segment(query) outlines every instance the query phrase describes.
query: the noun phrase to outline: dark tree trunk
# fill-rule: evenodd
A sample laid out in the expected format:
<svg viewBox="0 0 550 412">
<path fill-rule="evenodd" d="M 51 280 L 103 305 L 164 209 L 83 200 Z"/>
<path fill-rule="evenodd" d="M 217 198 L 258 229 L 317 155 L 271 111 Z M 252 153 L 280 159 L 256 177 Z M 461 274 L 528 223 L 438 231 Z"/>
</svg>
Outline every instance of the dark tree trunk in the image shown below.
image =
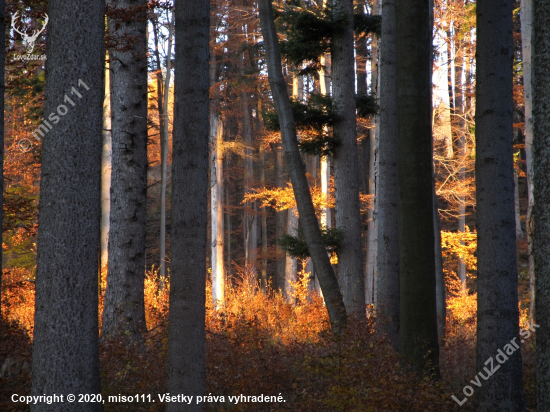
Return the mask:
<svg viewBox="0 0 550 412">
<path fill-rule="evenodd" d="M 146 42 L 147 22 L 147 0 L 109 0 L 108 28 L 113 47 L 109 49 L 110 65 L 112 159 L 110 222 L 108 249 L 108 272 L 102 328 L 102 336 L 107 338 L 122 337 L 129 342 L 140 342 L 146 329 L 144 302 L 147 168 L 147 46 Z"/>
<path fill-rule="evenodd" d="M 512 0 L 480 0 L 477 4 L 476 99 L 475 121 L 476 125 L 476 152 L 475 163 L 476 173 L 478 289 L 477 328 L 477 370 L 483 370 L 487 361 L 512 340 L 519 341 L 519 329 L 518 293 L 514 205 L 513 161 L 513 87 L 512 66 L 513 53 L 512 34 Z M 478 411 L 525 411 L 523 388 L 521 351 L 515 351 L 493 376 L 478 389 Z"/>
<path fill-rule="evenodd" d="M 346 310 L 330 260 L 322 240 L 321 233 L 313 205 L 305 172 L 305 167 L 301 158 L 298 146 L 295 125 L 287 88 L 282 72 L 282 66 L 271 4 L 271 0 L 259 0 L 258 4 L 261 24 L 267 56 L 268 74 L 270 84 L 281 127 L 281 131 L 285 156 L 288 166 L 302 226 L 306 242 L 315 270 L 318 275 L 333 330 L 337 332 L 346 324 L 347 320 Z"/>
<path fill-rule="evenodd" d="M 2 188 L 0 192 L 0 228 L 4 227 L 3 226 L 3 171 L 4 147 L 4 100 L 5 84 L 4 77 L 0 77 L 0 92 L 2 97 L 0 99 L 0 111 L 2 114 L 0 118 L 0 188 Z M 5 0 L 0 0 L 0 44 L 5 44 Z M 0 54 L 0 72 L 4 74 L 5 60 L 5 49 L 1 47 Z M 2 272 L 0 269 L 0 290 L 1 290 L 2 280 Z M 0 316 L 0 331 L 2 327 L 2 316 Z M 2 267 L 2 257 L 0 253 L 0 268 Z M 0 301 L 0 313 L 2 313 L 1 308 L 1 298 Z M 0 338 L 0 347 L 1 349 L 2 342 Z M 4 360 L 0 359 L 0 363 Z"/>
<path fill-rule="evenodd" d="M 377 217 L 378 221 L 377 282 L 377 306 L 379 325 L 389 338 L 397 351 L 399 344 L 399 280 L 398 205 L 398 162 L 397 139 L 398 134 L 397 121 L 397 89 L 396 80 L 397 36 L 395 0 L 383 0 L 382 5 L 382 28 L 380 62 L 380 112 L 379 116 L 380 132 L 378 155 L 379 161 L 378 169 L 379 179 L 377 198 L 378 213 Z"/>
<path fill-rule="evenodd" d="M 45 111 L 52 126 L 44 140 L 42 154 L 41 186 L 36 284 L 36 302 L 33 359 L 32 395 L 54 394 L 100 394 L 98 335 L 98 269 L 101 208 L 100 204 L 105 52 L 104 48 L 105 4 L 102 0 L 75 2 L 63 0 L 50 0 L 49 5 L 45 98 Z M 71 412 L 76 409 L 73 403 L 39 404 L 31 406 L 32 411 Z M 78 411 L 100 411 L 101 407 L 99 403 L 80 403 Z"/>
<path fill-rule="evenodd" d="M 274 155 L 275 170 L 276 188 L 284 188 L 284 174 L 283 170 L 284 164 L 284 154 L 282 144 L 278 143 L 273 145 L 272 151 Z M 276 273 L 273 279 L 273 286 L 274 290 L 282 289 L 284 285 L 285 267 L 285 255 L 278 243 L 276 244 Z M 276 239 L 280 239 L 285 233 L 285 224 L 288 211 L 284 210 L 282 211 L 276 212 L 276 226 L 275 230 L 276 234 Z"/>
<path fill-rule="evenodd" d="M 536 330 L 536 351 L 537 407 L 539 411 L 550 411 L 550 120 L 548 116 L 550 109 L 550 3 L 534 1 L 533 26 L 534 31 L 533 78 L 533 101 L 534 133 L 533 137 L 534 199 L 533 213 L 534 223 L 534 232 L 533 241 L 535 277 L 535 305 L 536 323 L 541 326 Z"/>
<path fill-rule="evenodd" d="M 172 178 L 173 190 L 172 208 L 171 277 L 169 327 L 167 388 L 170 393 L 203 394 L 205 382 L 205 295 L 206 273 L 207 219 L 208 212 L 207 203 L 209 183 L 209 40 L 210 2 L 206 0 L 175 0 L 176 21 L 175 107 L 174 124 Z M 167 412 L 186 411 L 203 411 L 204 404 L 189 406 L 183 403 L 168 403 Z"/>
<path fill-rule="evenodd" d="M 334 153 L 334 174 L 336 206 L 336 227 L 342 229 L 344 234 L 343 239 L 338 249 L 338 260 L 339 284 L 347 312 L 361 317 L 365 317 L 365 294 L 363 274 L 361 238 L 361 225 L 359 199 L 358 168 L 358 158 L 356 134 L 355 84 L 354 65 L 354 45 L 353 24 L 349 21 L 344 28 L 335 31 L 332 36 L 331 56 L 332 60 L 332 95 L 337 117 L 333 127 L 333 132 L 340 142 Z M 332 0 L 334 17 L 338 19 L 344 18 L 350 19 L 353 14 L 353 0 Z"/>
<path fill-rule="evenodd" d="M 397 25 L 398 156 L 399 201 L 398 205 L 399 225 L 400 322 L 400 343 L 399 348 L 404 360 L 410 358 L 413 367 L 420 371 L 430 367 L 438 374 L 439 350 L 437 331 L 434 238 L 432 170 L 432 102 L 431 98 L 432 84 L 432 8 L 429 0 L 398 0 L 396 9 Z"/>
</svg>

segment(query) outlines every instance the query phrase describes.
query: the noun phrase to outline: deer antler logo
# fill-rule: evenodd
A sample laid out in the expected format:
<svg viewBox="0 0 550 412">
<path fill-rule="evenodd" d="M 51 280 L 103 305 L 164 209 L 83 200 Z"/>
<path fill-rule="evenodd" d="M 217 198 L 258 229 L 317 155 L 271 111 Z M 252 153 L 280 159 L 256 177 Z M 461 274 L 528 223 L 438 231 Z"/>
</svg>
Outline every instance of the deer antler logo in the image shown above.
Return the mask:
<svg viewBox="0 0 550 412">
<path fill-rule="evenodd" d="M 38 30 L 33 30 L 32 35 L 29 35 L 25 32 L 20 31 L 16 26 L 16 21 L 18 17 L 19 12 L 16 12 L 12 17 L 11 26 L 15 32 L 19 33 L 22 37 L 24 42 L 27 44 L 26 49 L 27 54 L 31 54 L 34 49 L 35 43 L 38 37 L 44 30 L 49 20 L 48 14 L 45 14 L 45 20 L 42 29 Z"/>
</svg>

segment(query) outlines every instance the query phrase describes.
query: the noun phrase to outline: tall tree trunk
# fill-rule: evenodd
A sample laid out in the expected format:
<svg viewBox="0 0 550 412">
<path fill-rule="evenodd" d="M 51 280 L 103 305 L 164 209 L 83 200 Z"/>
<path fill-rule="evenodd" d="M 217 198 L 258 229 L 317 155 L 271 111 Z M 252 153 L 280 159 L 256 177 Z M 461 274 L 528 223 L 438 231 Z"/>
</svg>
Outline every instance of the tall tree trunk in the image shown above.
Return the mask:
<svg viewBox="0 0 550 412">
<path fill-rule="evenodd" d="M 47 394 L 100 394 L 98 323 L 98 276 L 101 204 L 101 167 L 105 56 L 104 42 L 105 20 L 105 3 L 100 0 L 77 2 L 62 0 L 50 0 L 48 12 L 50 20 L 48 28 L 45 94 L 45 113 L 50 113 L 48 118 L 53 124 L 42 146 L 42 159 L 36 285 L 36 300 L 31 393 L 35 396 Z M 72 403 L 42 403 L 32 405 L 32 412 L 70 412 L 76 410 Z M 79 411 L 94 412 L 102 410 L 100 403 L 83 403 L 78 406 Z"/>
<path fill-rule="evenodd" d="M 265 211 L 261 215 L 261 234 L 262 238 L 261 241 L 262 245 L 261 274 L 261 288 L 263 293 L 266 293 L 268 284 L 273 288 L 273 281 L 269 282 L 267 272 L 268 261 L 267 257 L 268 253 L 268 241 L 267 218 Z M 259 149 L 260 161 L 260 186 L 265 188 L 266 180 L 265 171 L 266 167 L 265 158 L 265 150 L 263 142 L 262 142 Z M 256 122 L 255 124 L 257 133 L 261 135 L 263 132 L 263 120 L 261 119 L 262 105 L 260 92 L 258 93 Z"/>
<path fill-rule="evenodd" d="M 3 227 L 3 204 L 4 198 L 3 194 L 4 182 L 4 169 L 3 165 L 4 159 L 4 103 L 5 83 L 4 76 L 0 80 L 0 91 L 1 95 L 0 104 L 0 113 L 2 113 L 0 120 L 0 186 L 2 190 L 0 194 L 0 227 Z M 5 44 L 5 0 L 0 0 L 0 44 Z M 3 47 L 0 52 L 0 72 L 4 72 L 5 68 L 5 50 Z M 0 271 L 0 289 L 1 291 L 2 279 L 2 271 Z M 0 267 L 2 267 L 2 257 L 0 253 Z M 0 315 L 0 330 L 2 327 L 2 318 Z M 0 314 L 2 312 L 1 297 L 0 299 Z M 1 337 L 0 339 L 0 349 L 2 344 Z"/>
<path fill-rule="evenodd" d="M 281 126 L 281 131 L 286 160 L 289 168 L 290 176 L 301 220 L 307 246 L 322 288 L 332 328 L 334 332 L 338 332 L 347 324 L 347 315 L 342 296 L 338 287 L 338 283 L 324 245 L 313 205 L 305 172 L 305 168 L 300 155 L 297 139 L 295 125 L 287 88 L 282 72 L 282 67 L 279 48 L 270 0 L 259 0 L 258 4 L 261 24 L 267 56 L 268 72 L 269 81 Z"/>
<path fill-rule="evenodd" d="M 540 326 L 536 333 L 536 370 L 537 392 L 537 407 L 539 411 L 550 411 L 550 120 L 548 116 L 550 109 L 550 4 L 546 2 L 534 1 L 533 8 L 533 81 L 532 85 L 534 134 L 533 139 L 533 169 L 534 197 L 532 215 L 530 223 L 533 236 L 534 265 L 536 285 L 535 304 L 536 323 Z"/>
<path fill-rule="evenodd" d="M 521 0 L 521 20 L 522 54 L 523 70 L 525 121 L 525 147 L 526 159 L 527 191 L 528 203 L 526 219 L 526 230 L 528 246 L 529 263 L 530 293 L 530 317 L 533 318 L 533 313 L 535 301 L 535 275 L 533 245 L 533 232 L 534 228 L 533 215 L 533 206 L 534 202 L 533 193 L 534 184 L 533 183 L 533 93 L 532 76 L 533 72 L 532 61 L 533 0 Z"/>
<path fill-rule="evenodd" d="M 457 137 L 457 154 L 459 166 L 458 175 L 458 179 L 461 183 L 465 181 L 465 169 L 464 164 L 466 160 L 466 125 L 464 117 L 464 106 L 462 77 L 463 73 L 463 61 L 465 60 L 464 51 L 460 41 L 455 34 L 454 43 L 454 72 L 455 76 L 454 81 L 454 109 L 453 114 L 454 120 L 451 124 L 454 126 Z M 458 197 L 459 204 L 458 217 L 458 232 L 465 233 L 465 194 L 461 191 Z M 466 268 L 464 260 L 458 257 L 458 276 L 464 288 L 466 285 Z M 465 244 L 462 240 L 460 244 Z"/>
<path fill-rule="evenodd" d="M 223 209 L 223 151 L 222 147 L 223 141 L 223 124 L 221 118 L 211 109 L 210 116 L 211 165 L 211 182 L 210 186 L 211 194 L 211 243 L 212 295 L 214 308 L 225 306 L 225 284 L 224 261 L 224 232 Z"/>
<path fill-rule="evenodd" d="M 144 301 L 146 215 L 147 167 L 147 47 L 146 42 L 147 20 L 147 1 L 119 0 L 109 0 L 110 9 L 108 19 L 109 36 L 117 43 L 110 51 L 112 148 L 110 227 L 108 253 L 109 257 L 105 305 L 103 313 L 102 336 L 112 338 L 121 336 L 130 342 L 140 341 L 146 328 Z M 120 12 L 132 16 L 131 22 L 121 21 L 119 17 Z"/>
<path fill-rule="evenodd" d="M 513 52 L 512 33 L 512 2 L 508 0 L 481 1 L 477 2 L 476 95 L 475 113 L 476 133 L 476 154 L 475 158 L 476 178 L 477 232 L 478 236 L 477 253 L 478 280 L 477 329 L 477 369 L 482 370 L 488 361 L 498 350 L 519 337 L 518 284 L 514 212 L 513 163 L 513 133 L 512 56 Z M 487 382 L 478 389 L 478 411 L 525 411 L 522 379 L 522 359 L 520 351 L 516 351 Z"/>
<path fill-rule="evenodd" d="M 359 201 L 359 189 L 357 171 L 358 166 L 356 132 L 356 111 L 354 98 L 355 92 L 353 24 L 349 23 L 343 28 L 334 32 L 332 36 L 331 52 L 333 101 L 337 117 L 333 127 L 334 135 L 339 138 L 340 144 L 336 147 L 334 155 L 334 173 L 336 208 L 336 227 L 343 230 L 343 239 L 338 249 L 338 279 L 340 287 L 348 313 L 361 317 L 365 316 L 365 297 L 362 260 L 360 208 Z M 345 18 L 350 19 L 353 13 L 353 0 L 332 0 L 333 14 L 336 19 Z"/>
<path fill-rule="evenodd" d="M 402 0 L 397 2 L 397 48 L 398 132 L 399 226 L 400 324 L 399 348 L 404 360 L 410 358 L 415 369 L 420 371 L 432 366 L 438 374 L 439 350 L 437 331 L 434 241 L 432 158 L 432 19 L 433 11 L 429 1 Z"/>
<path fill-rule="evenodd" d="M 111 137 L 111 114 L 110 91 L 110 77 L 109 64 L 107 63 L 105 74 L 105 93 L 103 117 L 103 137 L 102 160 L 101 202 L 101 214 L 100 261 L 100 274 L 103 266 L 107 264 L 108 258 L 108 245 L 109 223 L 110 201 L 111 169 L 112 142 Z M 100 280 L 99 278 L 101 288 L 101 277 Z"/>
<path fill-rule="evenodd" d="M 396 82 L 397 46 L 396 5 L 395 0 L 382 0 L 382 28 L 380 62 L 380 110 L 379 117 L 380 133 L 378 155 L 379 163 L 378 167 L 379 181 L 377 188 L 377 218 L 378 222 L 377 273 L 375 280 L 377 284 L 377 325 L 388 337 L 397 351 L 399 344 L 399 281 L 398 209 L 398 162 L 397 139 L 398 134 L 397 121 L 397 86 Z"/>
<path fill-rule="evenodd" d="M 205 297 L 206 275 L 207 211 L 209 155 L 209 40 L 210 2 L 206 0 L 175 0 L 176 26 L 175 102 L 172 175 L 172 221 L 170 306 L 169 323 L 167 390 L 171 393 L 203 394 L 205 389 Z M 187 405 L 183 403 L 169 403 L 166 408 L 167 412 L 186 411 L 203 411 L 204 404 Z"/>
<path fill-rule="evenodd" d="M 436 290 L 436 303 L 438 336 L 440 340 L 445 337 L 446 319 L 446 294 L 445 275 L 443 269 L 442 246 L 441 231 L 436 192 L 435 191 L 435 181 L 434 179 L 433 198 L 434 235 L 435 248 L 434 249 L 435 256 Z"/>
<path fill-rule="evenodd" d="M 168 175 L 169 132 L 169 121 L 168 110 L 169 94 L 171 78 L 171 61 L 172 41 L 174 26 L 174 14 L 172 14 L 172 20 L 169 26 L 168 45 L 166 61 L 166 77 L 164 83 L 162 81 L 162 67 L 158 45 L 158 34 L 156 29 L 154 30 L 155 40 L 155 52 L 157 68 L 157 103 L 159 115 L 160 142 L 161 154 L 161 182 L 160 205 L 160 219 L 159 266 L 160 288 L 163 289 L 166 277 L 166 206 Z"/>
<path fill-rule="evenodd" d="M 375 198 L 372 206 L 368 212 L 368 231 L 366 268 L 365 277 L 365 296 L 366 304 L 370 305 L 374 303 L 376 299 L 375 286 L 375 278 L 377 254 L 377 244 L 378 228 L 376 198 L 377 175 L 378 161 L 377 162 L 378 148 L 379 121 L 375 118 L 375 126 L 369 130 L 369 165 L 368 180 L 369 186 L 367 192 Z M 379 74 L 378 69 L 378 38 L 373 33 L 371 44 L 371 94 L 379 96 L 378 78 Z M 379 2 L 375 0 L 373 4 L 372 14 L 379 14 Z"/>
</svg>

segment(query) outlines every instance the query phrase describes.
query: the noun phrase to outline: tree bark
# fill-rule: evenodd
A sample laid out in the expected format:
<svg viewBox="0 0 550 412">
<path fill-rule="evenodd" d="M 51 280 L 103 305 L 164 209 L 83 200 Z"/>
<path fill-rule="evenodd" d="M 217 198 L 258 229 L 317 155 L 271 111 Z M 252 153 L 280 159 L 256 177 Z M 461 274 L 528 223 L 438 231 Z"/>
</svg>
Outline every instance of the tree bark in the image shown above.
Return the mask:
<svg viewBox="0 0 550 412">
<path fill-rule="evenodd" d="M 292 257 L 287 254 L 286 258 L 285 269 L 284 294 L 287 300 L 295 303 L 292 297 L 294 290 L 290 282 L 296 282 L 297 276 L 298 263 L 296 258 Z M 287 228 L 287 234 L 293 236 L 298 236 L 298 217 L 296 214 L 296 208 L 288 209 Z"/>
<path fill-rule="evenodd" d="M 378 228 L 377 275 L 374 279 L 377 283 L 377 325 L 388 337 L 397 351 L 399 344 L 399 270 L 398 219 L 398 162 L 397 139 L 398 132 L 397 123 L 397 86 L 396 82 L 397 46 L 396 5 L 395 0 L 382 0 L 382 28 L 380 62 L 380 110 L 379 117 L 380 133 L 378 154 L 379 162 L 378 168 L 379 176 L 379 183 L 377 187 L 377 212 Z"/>
<path fill-rule="evenodd" d="M 513 153 L 513 102 L 512 87 L 513 83 L 512 66 L 513 51 L 512 34 L 512 2 L 508 0 L 481 0 L 477 3 L 476 96 L 475 122 L 476 126 L 476 155 L 475 159 L 476 175 L 478 292 L 477 325 L 477 369 L 482 371 L 486 361 L 512 340 L 519 339 L 518 285 L 514 212 Z M 520 351 L 516 351 L 487 382 L 478 389 L 478 411 L 525 411 L 522 378 L 522 360 Z"/>
<path fill-rule="evenodd" d="M 533 5 L 533 84 L 533 121 L 534 125 L 533 144 L 533 168 L 534 198 L 531 225 L 534 230 L 533 237 L 534 265 L 536 286 L 535 305 L 536 323 L 540 326 L 536 331 L 536 370 L 537 392 L 537 407 L 539 411 L 550 411 L 550 120 L 548 116 L 550 109 L 550 96 L 549 92 L 550 82 L 550 3 L 535 1 Z"/>
<path fill-rule="evenodd" d="M 534 228 L 533 215 L 533 206 L 534 202 L 533 193 L 534 186 L 533 179 L 533 91 L 532 76 L 533 72 L 532 61 L 532 45 L 533 41 L 532 37 L 533 25 L 533 0 L 521 0 L 521 22 L 523 77 L 524 88 L 525 128 L 525 143 L 526 165 L 528 205 L 526 219 L 526 230 L 528 246 L 529 264 L 528 268 L 530 281 L 530 317 L 532 318 L 534 314 L 535 294 L 535 275 L 533 245 L 533 232 Z"/>
<path fill-rule="evenodd" d="M 432 18 L 433 12 L 430 1 L 401 0 L 397 2 L 397 47 L 398 133 L 399 225 L 400 325 L 399 348 L 405 362 L 409 357 L 415 370 L 422 371 L 432 367 L 438 375 L 439 349 L 437 332 L 434 239 L 432 160 Z"/>
<path fill-rule="evenodd" d="M 276 274 L 274 278 L 273 285 L 274 290 L 283 289 L 284 291 L 284 281 L 286 261 L 285 253 L 282 250 L 278 243 L 276 245 Z M 276 143 L 273 147 L 274 160 L 275 166 L 275 171 L 276 187 L 280 189 L 284 187 L 283 157 L 284 155 L 282 144 Z M 280 239 L 285 233 L 285 225 L 287 210 L 276 212 L 276 227 L 275 229 L 276 239 Z"/>
<path fill-rule="evenodd" d="M 45 110 L 52 125 L 42 147 L 41 194 L 40 198 L 36 285 L 36 300 L 33 357 L 32 395 L 57 394 L 100 394 L 98 323 L 98 276 L 101 206 L 101 167 L 105 56 L 104 42 L 105 20 L 105 3 L 100 0 L 81 2 L 50 0 L 48 12 L 50 21 L 48 27 L 45 96 Z M 33 412 L 72 412 L 76 407 L 70 403 L 40 403 L 30 406 Z M 78 410 L 94 412 L 102 410 L 100 403 L 81 403 Z"/>
<path fill-rule="evenodd" d="M 0 92 L 2 97 L 0 100 L 0 112 L 3 114 L 0 117 L 0 187 L 4 188 L 4 131 L 4 104 L 5 82 L 4 76 L 0 80 Z M 5 44 L 5 0 L 0 0 L 0 44 Z M 0 51 L 0 72 L 4 72 L 5 68 L 5 50 L 3 47 Z M 4 191 L 0 192 L 0 227 L 3 227 L 3 207 L 4 197 L 3 195 Z M 0 290 L 2 283 L 2 271 L 0 271 Z M 0 267 L 2 267 L 2 257 L 0 253 Z M 0 315 L 0 330 L 2 327 L 2 318 Z M 1 297 L 0 299 L 0 313 L 2 313 Z M 2 347 L 2 341 L 0 336 L 0 347 Z"/>
<path fill-rule="evenodd" d="M 287 163 L 289 167 L 290 175 L 308 249 L 314 264 L 314 269 L 318 274 L 333 331 L 338 332 L 347 324 L 347 314 L 334 272 L 322 240 L 320 229 L 316 218 L 303 163 L 299 151 L 294 120 L 286 83 L 282 74 L 282 67 L 279 48 L 270 0 L 259 0 L 258 4 L 261 24 L 267 56 L 268 72 L 269 81 L 280 122 L 284 150 Z"/>
<path fill-rule="evenodd" d="M 206 0 L 175 0 L 176 22 L 175 106 L 174 123 L 172 178 L 173 186 L 172 214 L 171 271 L 167 387 L 169 393 L 183 393 L 203 395 L 205 387 L 205 297 L 206 275 L 207 210 L 209 154 L 209 40 L 210 2 Z M 187 405 L 183 403 L 168 403 L 167 412 L 186 411 L 203 411 L 204 404 Z"/>
<path fill-rule="evenodd" d="M 109 35 L 116 44 L 110 51 L 112 155 L 110 225 L 108 252 L 109 257 L 105 305 L 103 313 L 102 336 L 107 338 L 124 337 L 127 342 L 140 342 L 146 329 L 144 301 L 146 215 L 147 167 L 147 46 L 146 42 L 147 22 L 147 2 L 142 0 L 110 0 L 108 4 L 111 8 L 112 16 L 108 16 Z M 132 16 L 131 22 L 123 21 L 117 16 L 119 12 Z"/>
<path fill-rule="evenodd" d="M 340 287 L 348 313 L 361 317 L 365 317 L 365 295 L 363 273 L 361 242 L 361 226 L 359 196 L 359 188 L 357 172 L 358 166 L 358 157 L 356 135 L 356 111 L 354 97 L 355 91 L 353 23 L 349 22 L 344 28 L 333 31 L 331 49 L 333 106 L 337 117 L 334 123 L 333 130 L 334 135 L 339 139 L 339 144 L 334 151 L 334 173 L 336 208 L 336 227 L 343 231 L 343 239 L 338 249 L 338 279 Z M 336 19 L 342 18 L 351 19 L 353 12 L 353 0 L 332 0 L 333 14 Z"/>
</svg>

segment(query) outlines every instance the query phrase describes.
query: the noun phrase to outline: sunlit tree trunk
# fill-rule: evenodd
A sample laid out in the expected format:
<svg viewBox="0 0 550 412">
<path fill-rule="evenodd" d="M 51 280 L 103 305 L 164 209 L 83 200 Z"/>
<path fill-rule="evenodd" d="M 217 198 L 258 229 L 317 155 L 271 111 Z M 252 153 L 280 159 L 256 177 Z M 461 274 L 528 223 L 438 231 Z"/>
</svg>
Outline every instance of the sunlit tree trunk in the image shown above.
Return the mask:
<svg viewBox="0 0 550 412">
<path fill-rule="evenodd" d="M 349 20 L 343 29 L 333 32 L 331 47 L 332 85 L 334 107 L 337 115 L 333 128 L 334 135 L 338 136 L 340 143 L 335 149 L 334 156 L 334 173 L 336 208 L 336 227 L 343 231 L 343 239 L 338 249 L 338 279 L 347 312 L 361 317 L 365 315 L 365 295 L 363 273 L 361 239 L 361 228 L 358 175 L 358 157 L 356 135 L 356 111 L 354 97 L 355 93 L 354 52 L 353 23 Z M 353 12 L 353 0 L 332 0 L 333 14 L 336 18 L 350 19 Z"/>
<path fill-rule="evenodd" d="M 535 1 L 533 5 L 533 72 L 532 94 L 533 98 L 533 121 L 534 125 L 532 165 L 533 169 L 534 197 L 531 222 L 533 238 L 534 265 L 536 280 L 535 308 L 536 322 L 539 326 L 536 330 L 536 355 L 537 411 L 550 411 L 550 119 L 548 115 L 550 108 L 550 3 L 543 1 Z M 527 15 L 525 20 L 530 21 Z M 528 120 L 526 112 L 526 124 Z"/>
<path fill-rule="evenodd" d="M 333 332 L 339 332 L 347 322 L 347 315 L 342 296 L 338 287 L 338 283 L 324 245 L 313 205 L 305 172 L 305 168 L 300 155 L 296 134 L 296 129 L 286 83 L 282 74 L 282 67 L 279 48 L 270 0 L 259 0 L 258 4 L 263 37 L 267 56 L 268 76 L 270 85 L 280 122 L 283 145 L 302 225 L 307 246 L 322 288 Z"/>
<path fill-rule="evenodd" d="M 410 359 L 415 370 L 422 371 L 433 367 L 438 374 L 439 347 L 437 334 L 433 204 L 432 145 L 432 18 L 433 12 L 430 1 L 401 0 L 396 3 L 397 9 L 397 96 L 398 120 L 399 238 L 400 312 L 399 349 L 405 362 Z"/>
<path fill-rule="evenodd" d="M 109 35 L 114 39 L 116 45 L 109 50 L 110 68 L 112 154 L 110 225 L 108 251 L 109 258 L 108 263 L 107 285 L 102 326 L 102 336 L 112 338 L 121 336 L 130 342 L 140 341 L 146 328 L 144 298 L 146 215 L 147 169 L 147 47 L 146 42 L 147 22 L 146 15 L 148 2 L 141 0 L 137 1 L 127 0 L 122 1 L 110 0 L 108 4 L 112 7 L 108 16 Z M 131 23 L 121 21 L 115 13 L 125 13 L 133 17 Z"/>
<path fill-rule="evenodd" d="M 111 164 L 112 145 L 111 136 L 111 114 L 110 91 L 110 80 L 109 64 L 107 63 L 105 74 L 105 93 L 103 117 L 103 137 L 102 160 L 101 200 L 101 223 L 100 252 L 101 256 L 100 265 L 100 269 L 107 264 L 108 254 L 109 215 L 110 207 Z"/>
<path fill-rule="evenodd" d="M 513 56 L 512 28 L 512 2 L 508 0 L 480 0 L 476 7 L 477 22 L 475 123 L 476 127 L 476 190 L 478 295 L 477 304 L 477 369 L 482 370 L 487 366 L 486 361 L 512 340 L 519 341 L 518 283 L 514 213 L 513 148 L 513 83 L 512 60 Z M 477 390 L 479 412 L 506 411 L 525 411 L 522 376 L 522 356 L 519 350 L 512 354 L 496 373 Z"/>
<path fill-rule="evenodd" d="M 225 303 L 224 243 L 223 199 L 223 151 L 222 147 L 223 141 L 223 124 L 221 118 L 211 110 L 210 117 L 211 167 L 211 182 L 210 186 L 211 194 L 211 236 L 212 294 L 213 303 L 214 307 L 223 307 Z"/>
<path fill-rule="evenodd" d="M 100 394 L 98 307 L 98 277 L 101 205 L 101 168 L 105 57 L 105 2 L 100 0 L 77 2 L 62 0 L 50 0 L 48 6 L 49 21 L 46 51 L 45 112 L 59 115 L 57 124 L 49 130 L 42 146 L 36 286 L 36 299 L 32 364 L 32 396 L 40 396 L 46 394 Z M 71 403 L 51 403 L 41 402 L 31 406 L 32 412 L 73 412 L 76 407 Z M 78 411 L 99 412 L 102 404 L 89 402 L 78 404 Z"/>
<path fill-rule="evenodd" d="M 209 40 L 210 2 L 206 0 L 176 0 L 175 7 L 176 20 L 175 29 L 176 46 L 174 127 L 172 173 L 172 222 L 170 304 L 168 342 L 167 390 L 171 393 L 203 394 L 205 389 L 205 310 L 207 217 L 209 150 Z M 191 404 L 172 402 L 166 405 L 167 412 L 192 411 L 203 411 L 204 404 Z"/>
<path fill-rule="evenodd" d="M 396 70 L 397 46 L 396 5 L 395 0 L 382 0 L 382 29 L 380 59 L 380 111 L 379 116 L 380 134 L 378 155 L 379 161 L 378 169 L 379 177 L 379 183 L 377 187 L 377 209 L 378 230 L 377 275 L 374 279 L 377 283 L 377 322 L 379 327 L 388 337 L 392 343 L 394 348 L 398 350 L 399 314 L 399 257 L 398 234 L 398 166 L 397 137 L 398 133 L 397 122 L 397 83 Z"/>
</svg>

